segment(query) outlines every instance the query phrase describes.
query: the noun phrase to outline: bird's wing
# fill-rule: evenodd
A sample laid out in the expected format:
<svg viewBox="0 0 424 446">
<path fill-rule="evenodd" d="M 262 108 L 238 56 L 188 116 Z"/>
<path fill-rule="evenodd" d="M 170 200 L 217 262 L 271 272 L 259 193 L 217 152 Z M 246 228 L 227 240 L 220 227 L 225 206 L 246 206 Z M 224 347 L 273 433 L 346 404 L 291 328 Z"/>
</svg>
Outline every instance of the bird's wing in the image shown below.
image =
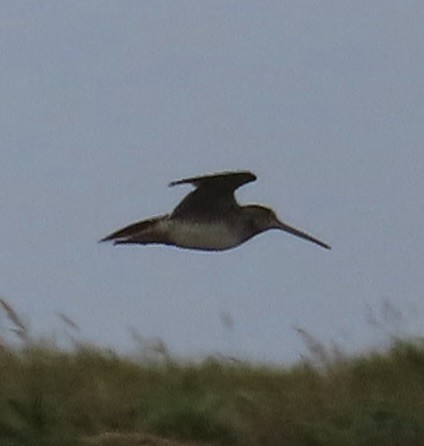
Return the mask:
<svg viewBox="0 0 424 446">
<path fill-rule="evenodd" d="M 234 191 L 239 187 L 246 183 L 256 180 L 256 176 L 252 173 L 247 171 L 239 171 L 237 172 L 226 172 L 210 175 L 187 178 L 181 180 L 173 181 L 170 186 L 182 184 L 192 184 L 197 188 L 187 195 L 175 209 L 170 217 L 174 217 L 189 220 L 198 220 L 198 215 L 204 219 L 215 220 L 219 220 L 223 212 L 230 212 L 238 207 L 234 197 Z"/>
<path fill-rule="evenodd" d="M 256 180 L 256 176 L 252 173 L 248 171 L 234 171 L 232 172 L 225 172 L 200 176 L 186 178 L 179 180 L 173 181 L 168 185 L 171 186 L 186 184 L 191 184 L 198 188 L 204 188 L 230 191 L 232 192 L 242 185 Z"/>
</svg>

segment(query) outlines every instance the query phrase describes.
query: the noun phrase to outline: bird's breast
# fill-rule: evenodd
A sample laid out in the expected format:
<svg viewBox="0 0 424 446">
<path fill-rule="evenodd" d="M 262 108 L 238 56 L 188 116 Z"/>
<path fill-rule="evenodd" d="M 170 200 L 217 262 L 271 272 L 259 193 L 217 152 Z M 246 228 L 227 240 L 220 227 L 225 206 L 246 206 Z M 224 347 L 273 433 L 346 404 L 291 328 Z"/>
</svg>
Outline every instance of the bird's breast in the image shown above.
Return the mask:
<svg viewBox="0 0 424 446">
<path fill-rule="evenodd" d="M 217 222 L 206 223 L 202 222 L 197 223 L 195 222 L 173 221 L 170 225 L 168 232 L 170 238 L 175 245 L 185 248 L 208 250 L 223 250 L 231 248 L 241 243 L 241 239 L 233 229 L 225 223 Z"/>
</svg>

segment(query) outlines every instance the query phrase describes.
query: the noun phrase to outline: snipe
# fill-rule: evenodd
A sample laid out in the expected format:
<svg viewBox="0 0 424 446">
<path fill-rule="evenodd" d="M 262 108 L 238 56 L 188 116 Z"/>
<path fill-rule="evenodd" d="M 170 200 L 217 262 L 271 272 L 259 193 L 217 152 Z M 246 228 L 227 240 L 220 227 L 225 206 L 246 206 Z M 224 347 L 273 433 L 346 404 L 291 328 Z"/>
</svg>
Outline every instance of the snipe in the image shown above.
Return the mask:
<svg viewBox="0 0 424 446">
<path fill-rule="evenodd" d="M 171 213 L 136 222 L 116 231 L 105 237 L 101 241 L 113 241 L 115 245 L 128 244 L 160 244 L 171 245 L 183 248 L 216 251 L 229 249 L 238 246 L 256 235 L 270 229 L 280 229 L 307 240 L 327 249 L 331 249 L 329 245 L 308 234 L 280 221 L 273 210 L 259 205 L 252 205 L 240 206 L 235 199 L 234 191 L 242 185 L 256 180 L 256 176 L 252 173 L 247 171 L 237 171 L 187 178 L 171 182 L 170 186 L 190 183 L 195 186 L 195 190 L 188 194 Z"/>
</svg>

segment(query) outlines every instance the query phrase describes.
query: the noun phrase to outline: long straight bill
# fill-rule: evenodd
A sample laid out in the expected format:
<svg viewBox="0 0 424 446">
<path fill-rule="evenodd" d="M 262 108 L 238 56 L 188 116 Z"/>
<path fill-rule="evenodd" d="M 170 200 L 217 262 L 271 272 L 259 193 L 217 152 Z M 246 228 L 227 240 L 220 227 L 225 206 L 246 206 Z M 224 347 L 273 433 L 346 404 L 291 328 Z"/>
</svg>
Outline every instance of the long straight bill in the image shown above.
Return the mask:
<svg viewBox="0 0 424 446">
<path fill-rule="evenodd" d="M 326 249 L 331 249 L 331 247 L 325 243 L 312 236 L 309 234 L 299 230 L 282 222 L 279 221 L 277 227 L 278 228 L 282 230 L 309 241 L 314 243 Z"/>
</svg>

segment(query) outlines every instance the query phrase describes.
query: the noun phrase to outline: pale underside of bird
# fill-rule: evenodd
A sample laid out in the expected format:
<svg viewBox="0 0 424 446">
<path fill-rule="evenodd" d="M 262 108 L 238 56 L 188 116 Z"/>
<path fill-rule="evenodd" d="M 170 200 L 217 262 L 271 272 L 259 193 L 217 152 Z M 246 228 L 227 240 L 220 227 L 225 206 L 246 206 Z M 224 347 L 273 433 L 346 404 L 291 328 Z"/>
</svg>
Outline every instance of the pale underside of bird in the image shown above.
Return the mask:
<svg viewBox="0 0 424 446">
<path fill-rule="evenodd" d="M 116 231 L 103 238 L 100 242 L 111 241 L 116 245 L 131 244 L 160 244 L 176 246 L 181 248 L 211 251 L 220 251 L 236 247 L 258 234 L 270 229 L 279 229 L 290 233 L 330 250 L 330 246 L 307 233 L 297 229 L 279 220 L 273 210 L 259 205 L 240 206 L 233 195 L 237 188 L 245 184 L 256 180 L 256 176 L 252 173 L 247 171 L 235 171 L 187 178 L 171 182 L 169 185 L 191 184 L 196 188 L 186 196 L 171 213 L 158 216 L 134 223 Z"/>
</svg>

